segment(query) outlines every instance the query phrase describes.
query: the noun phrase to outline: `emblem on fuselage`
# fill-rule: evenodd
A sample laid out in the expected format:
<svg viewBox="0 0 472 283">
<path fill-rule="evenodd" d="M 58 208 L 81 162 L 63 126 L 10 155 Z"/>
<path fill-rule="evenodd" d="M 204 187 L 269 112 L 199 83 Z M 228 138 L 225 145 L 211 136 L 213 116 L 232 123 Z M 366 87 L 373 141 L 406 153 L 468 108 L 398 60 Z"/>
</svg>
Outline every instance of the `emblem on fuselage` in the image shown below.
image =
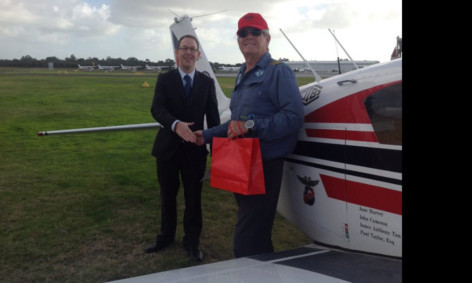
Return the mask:
<svg viewBox="0 0 472 283">
<path fill-rule="evenodd" d="M 297 175 L 298 180 L 305 186 L 303 194 L 303 200 L 305 204 L 310 205 L 310 206 L 314 204 L 315 200 L 315 195 L 314 188 L 319 182 L 319 180 L 313 180 L 309 177 L 305 176 L 303 178 Z"/>
<path fill-rule="evenodd" d="M 302 100 L 304 105 L 307 105 L 318 98 L 321 92 L 323 86 L 316 84 L 312 86 L 304 89 L 301 92 Z"/>
</svg>

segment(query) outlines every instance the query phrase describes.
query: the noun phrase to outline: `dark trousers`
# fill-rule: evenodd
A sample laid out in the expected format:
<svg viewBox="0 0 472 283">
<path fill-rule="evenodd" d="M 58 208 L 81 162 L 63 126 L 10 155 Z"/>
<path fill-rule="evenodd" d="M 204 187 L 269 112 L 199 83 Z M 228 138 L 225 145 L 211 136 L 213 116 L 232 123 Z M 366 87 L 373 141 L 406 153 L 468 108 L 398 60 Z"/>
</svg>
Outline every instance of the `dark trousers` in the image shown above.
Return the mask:
<svg viewBox="0 0 472 283">
<path fill-rule="evenodd" d="M 237 223 L 235 229 L 233 248 L 234 257 L 243 257 L 262 253 L 273 252 L 273 247 L 271 238 L 271 234 L 277 206 L 281 185 L 283 170 L 284 158 L 278 158 L 263 162 L 264 175 L 266 195 L 255 195 L 249 196 L 238 194 L 234 194 L 238 207 Z"/>
<path fill-rule="evenodd" d="M 163 161 L 156 158 L 157 174 L 160 186 L 161 200 L 161 234 L 165 239 L 173 241 L 175 237 L 177 222 L 177 202 L 176 198 L 180 184 L 179 173 L 181 177 L 184 191 L 185 207 L 183 224 L 184 228 L 184 234 L 183 245 L 186 247 L 198 246 L 202 229 L 202 219 L 201 200 L 202 184 L 201 180 L 204 174 L 206 167 L 206 155 L 195 155 L 186 150 L 180 150 L 175 158 L 171 160 Z"/>
</svg>

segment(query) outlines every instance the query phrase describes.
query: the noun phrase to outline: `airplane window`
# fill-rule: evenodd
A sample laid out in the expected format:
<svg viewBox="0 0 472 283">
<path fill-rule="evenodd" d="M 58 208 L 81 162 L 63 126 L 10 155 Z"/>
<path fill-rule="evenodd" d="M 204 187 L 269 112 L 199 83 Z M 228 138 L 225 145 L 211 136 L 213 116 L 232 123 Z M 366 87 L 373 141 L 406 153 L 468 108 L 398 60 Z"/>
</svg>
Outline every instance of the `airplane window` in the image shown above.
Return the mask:
<svg viewBox="0 0 472 283">
<path fill-rule="evenodd" d="M 379 143 L 397 145 L 402 145 L 402 83 L 400 83 L 384 88 L 368 97 L 365 99 L 364 103 L 369 116 Z"/>
</svg>

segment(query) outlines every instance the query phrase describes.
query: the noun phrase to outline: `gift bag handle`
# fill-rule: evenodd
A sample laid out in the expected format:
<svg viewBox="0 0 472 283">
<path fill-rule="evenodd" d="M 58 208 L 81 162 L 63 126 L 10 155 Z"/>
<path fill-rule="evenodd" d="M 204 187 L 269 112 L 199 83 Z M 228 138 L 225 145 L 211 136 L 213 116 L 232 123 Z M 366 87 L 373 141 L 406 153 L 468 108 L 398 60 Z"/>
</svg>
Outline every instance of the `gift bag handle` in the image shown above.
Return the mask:
<svg viewBox="0 0 472 283">
<path fill-rule="evenodd" d="M 241 126 L 240 125 L 239 121 L 237 121 L 237 124 L 241 134 L 243 138 L 245 138 L 244 133 L 242 130 Z M 235 137 L 235 138 L 239 138 L 238 137 L 234 131 L 231 126 L 231 123 L 229 123 L 229 128 L 232 133 Z"/>
</svg>

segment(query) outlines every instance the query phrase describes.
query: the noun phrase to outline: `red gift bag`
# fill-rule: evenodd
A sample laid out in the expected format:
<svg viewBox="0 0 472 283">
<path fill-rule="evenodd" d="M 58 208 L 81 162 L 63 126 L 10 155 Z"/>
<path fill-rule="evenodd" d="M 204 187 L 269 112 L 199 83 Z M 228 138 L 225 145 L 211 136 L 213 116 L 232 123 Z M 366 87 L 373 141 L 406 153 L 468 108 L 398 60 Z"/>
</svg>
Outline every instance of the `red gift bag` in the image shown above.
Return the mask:
<svg viewBox="0 0 472 283">
<path fill-rule="evenodd" d="M 210 185 L 211 187 L 246 195 L 265 194 L 265 185 L 262 160 L 261 155 L 259 138 L 238 138 L 234 139 L 214 137 L 212 145 L 212 155 L 210 173 Z"/>
</svg>

